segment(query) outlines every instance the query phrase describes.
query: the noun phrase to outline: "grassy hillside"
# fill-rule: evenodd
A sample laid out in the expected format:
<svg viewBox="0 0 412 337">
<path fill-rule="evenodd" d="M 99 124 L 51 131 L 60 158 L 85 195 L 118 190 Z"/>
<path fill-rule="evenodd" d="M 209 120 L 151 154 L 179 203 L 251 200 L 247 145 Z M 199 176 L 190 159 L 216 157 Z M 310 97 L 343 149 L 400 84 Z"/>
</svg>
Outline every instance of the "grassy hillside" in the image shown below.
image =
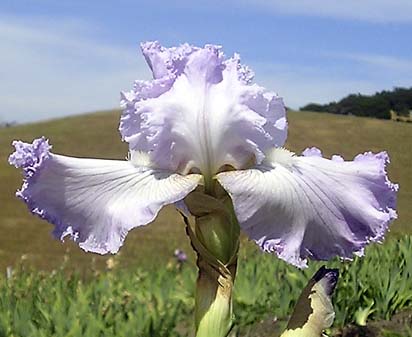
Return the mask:
<svg viewBox="0 0 412 337">
<path fill-rule="evenodd" d="M 85 254 L 73 244 L 68 242 L 64 244 L 52 239 L 50 234 L 52 226 L 29 214 L 24 204 L 14 197 L 15 190 L 21 185 L 21 176 L 19 171 L 8 165 L 7 158 L 12 150 L 11 143 L 14 138 L 29 141 L 42 135 L 50 139 L 54 152 L 74 156 L 119 159 L 125 158 L 127 151 L 127 145 L 121 142 L 117 129 L 119 118 L 119 111 L 109 111 L 14 127 L 0 130 L 0 271 L 7 265 L 12 265 L 22 258 L 34 263 L 40 267 L 49 268 L 56 266 L 62 261 L 66 251 L 70 251 L 70 259 L 75 265 L 79 263 L 90 263 L 93 259 L 97 265 L 104 263 L 105 259 L 93 254 Z M 289 149 L 298 152 L 309 146 L 318 146 L 327 157 L 338 152 L 349 160 L 358 153 L 370 150 L 376 152 L 384 149 L 388 151 L 392 162 L 389 168 L 389 173 L 392 181 L 400 183 L 401 187 L 399 194 L 399 218 L 392 228 L 392 233 L 412 232 L 412 125 L 374 119 L 305 112 L 289 112 L 290 131 L 287 145 Z M 173 209 L 165 209 L 153 225 L 132 231 L 127 238 L 125 246 L 121 251 L 122 259 L 127 263 L 153 263 L 166 256 L 172 256 L 174 249 L 178 247 L 190 251 L 181 221 Z"/>
</svg>

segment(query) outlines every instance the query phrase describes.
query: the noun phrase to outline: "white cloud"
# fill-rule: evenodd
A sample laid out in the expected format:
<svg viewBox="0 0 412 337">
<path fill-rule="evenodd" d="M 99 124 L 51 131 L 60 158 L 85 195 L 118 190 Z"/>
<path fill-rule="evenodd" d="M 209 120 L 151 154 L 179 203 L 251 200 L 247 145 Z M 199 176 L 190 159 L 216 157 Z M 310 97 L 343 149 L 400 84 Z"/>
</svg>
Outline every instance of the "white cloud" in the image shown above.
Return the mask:
<svg viewBox="0 0 412 337">
<path fill-rule="evenodd" d="M 391 71 L 397 73 L 402 73 L 411 74 L 410 79 L 412 84 L 412 60 L 396 57 L 384 55 L 375 54 L 353 53 L 328 53 L 336 58 L 346 59 L 365 64 L 369 66 L 374 67 L 380 70 Z"/>
<path fill-rule="evenodd" d="M 4 18 L 0 17 L 0 122 L 16 120 L 22 122 L 53 118 L 71 114 L 118 107 L 119 101 L 119 91 L 129 89 L 134 79 L 148 78 L 150 74 L 139 52 L 137 44 L 129 47 L 119 46 L 98 41 L 99 28 L 89 23 L 75 20 L 66 20 L 54 22 L 49 19 L 35 20 Z M 335 60 L 333 64 L 324 67 L 311 65 L 303 66 L 291 64 L 250 64 L 256 73 L 256 82 L 267 87 L 278 91 L 289 107 L 297 108 L 310 102 L 323 103 L 339 99 L 348 94 L 358 92 L 369 94 L 396 86 L 411 86 L 412 62 L 409 60 L 382 55 L 347 53 L 322 53 L 318 56 Z M 333 73 L 343 59 L 362 64 L 364 71 L 361 76 L 349 71 L 344 74 L 337 72 Z M 137 36 L 133 41 L 139 41 Z M 350 69 L 346 62 L 344 66 Z"/>
<path fill-rule="evenodd" d="M 240 0 L 242 4 L 249 6 L 264 8 L 266 10 L 270 10 L 276 13 L 285 14 L 294 14 L 306 16 L 311 16 L 328 17 L 346 19 L 353 19 L 362 21 L 379 22 L 387 23 L 392 22 L 412 22 L 412 0 Z"/>
<path fill-rule="evenodd" d="M 130 88 L 134 79 L 148 77 L 148 73 L 138 52 L 137 44 L 131 48 L 110 45 L 96 40 L 93 36 L 95 28 L 88 23 L 70 20 L 55 22 L 46 20 L 36 21 L 0 18 L 0 65 L 0 120 L 7 121 L 15 120 L 22 122 L 58 117 L 65 115 L 115 107 L 119 106 L 119 91 Z"/>
</svg>

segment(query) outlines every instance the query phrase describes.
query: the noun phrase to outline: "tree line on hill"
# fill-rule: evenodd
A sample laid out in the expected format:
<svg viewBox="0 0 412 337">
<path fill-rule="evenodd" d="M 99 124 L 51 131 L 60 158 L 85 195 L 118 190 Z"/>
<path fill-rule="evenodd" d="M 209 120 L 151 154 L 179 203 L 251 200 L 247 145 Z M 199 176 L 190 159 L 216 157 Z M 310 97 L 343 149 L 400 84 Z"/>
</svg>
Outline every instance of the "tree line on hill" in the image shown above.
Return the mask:
<svg viewBox="0 0 412 337">
<path fill-rule="evenodd" d="M 398 116 L 409 116 L 412 110 L 412 88 L 400 88 L 396 87 L 391 91 L 382 91 L 370 96 L 359 94 L 351 94 L 337 102 L 333 102 L 325 104 L 310 103 L 300 108 L 299 110 L 334 113 L 335 114 L 351 115 L 372 117 L 384 119 L 391 119 L 391 111 L 395 111 Z"/>
</svg>

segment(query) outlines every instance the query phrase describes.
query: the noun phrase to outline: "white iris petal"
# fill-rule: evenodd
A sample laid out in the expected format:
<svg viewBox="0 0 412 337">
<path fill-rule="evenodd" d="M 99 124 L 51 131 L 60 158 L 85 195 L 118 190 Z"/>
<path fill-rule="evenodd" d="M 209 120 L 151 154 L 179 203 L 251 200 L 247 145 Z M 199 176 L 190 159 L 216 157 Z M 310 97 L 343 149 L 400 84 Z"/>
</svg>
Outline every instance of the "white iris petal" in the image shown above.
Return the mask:
<svg viewBox="0 0 412 337">
<path fill-rule="evenodd" d="M 389 160 L 385 153 L 359 155 L 351 163 L 336 155 L 330 160 L 322 158 L 320 151 L 314 148 L 306 150 L 302 158 L 280 148 L 286 140 L 287 124 L 283 99 L 252 82 L 253 73 L 240 63 L 238 55 L 227 60 L 218 46 L 193 47 L 186 44 L 175 48 L 165 48 L 156 42 L 142 44 L 143 53 L 153 73 L 153 81 L 136 81 L 133 90 L 122 94 L 121 103 L 123 110 L 120 123 L 120 131 L 124 140 L 129 143 L 130 161 L 114 161 L 71 158 L 52 154 L 48 143 L 43 137 L 30 144 L 15 141 L 16 152 L 9 157 L 10 164 L 23 168 L 25 179 L 22 189 L 18 194 L 28 205 L 32 211 L 56 225 L 55 233 L 59 236 L 70 234 L 84 249 L 102 253 L 117 251 L 131 228 L 149 223 L 163 206 L 173 203 L 184 209 L 183 199 L 200 184 L 204 184 L 206 192 L 213 192 L 212 181 L 215 177 L 231 196 L 238 221 L 243 230 L 266 251 L 275 252 L 283 259 L 298 266 L 305 266 L 307 257 L 328 259 L 334 256 L 349 257 L 355 252 L 361 252 L 367 242 L 381 240 L 390 222 L 396 217 L 395 207 L 397 186 L 389 182 L 384 168 Z"/>
</svg>

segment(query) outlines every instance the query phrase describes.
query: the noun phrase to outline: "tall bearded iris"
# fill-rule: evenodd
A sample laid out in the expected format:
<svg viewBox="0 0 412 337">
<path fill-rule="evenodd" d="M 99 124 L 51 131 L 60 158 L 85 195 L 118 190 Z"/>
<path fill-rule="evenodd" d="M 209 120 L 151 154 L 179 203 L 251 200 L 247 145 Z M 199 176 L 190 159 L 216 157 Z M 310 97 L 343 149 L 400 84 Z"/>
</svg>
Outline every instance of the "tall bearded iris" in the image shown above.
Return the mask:
<svg viewBox="0 0 412 337">
<path fill-rule="evenodd" d="M 283 148 L 287 133 L 285 108 L 281 98 L 252 82 L 253 74 L 249 68 L 241 64 L 238 56 L 226 58 L 219 47 L 211 45 L 200 48 L 185 44 L 174 48 L 165 48 L 156 42 L 142 43 L 143 54 L 153 74 L 152 81 L 136 81 L 131 91 L 122 93 L 121 103 L 123 110 L 120 122 L 120 130 L 123 140 L 129 143 L 129 158 L 125 161 L 73 158 L 51 153 L 47 139 L 41 138 L 29 144 L 17 141 L 13 143 L 16 149 L 9 159 L 11 164 L 24 169 L 25 181 L 17 195 L 26 202 L 32 212 L 55 224 L 54 234 L 62 239 L 69 234 L 84 250 L 100 253 L 117 253 L 128 231 L 151 222 L 163 206 L 171 203 L 185 209 L 183 201 L 192 192 L 215 199 L 208 210 L 201 210 L 194 200 L 185 203 L 201 224 L 191 236 L 197 251 L 209 264 L 213 264 L 207 254 L 213 251 L 220 234 L 239 225 L 241 229 L 265 251 L 276 253 L 278 257 L 299 267 L 305 267 L 307 257 L 324 260 L 337 256 L 350 259 L 354 252 L 360 253 L 367 243 L 380 240 L 396 215 L 395 207 L 397 186 L 388 180 L 384 167 L 390 160 L 385 152 L 360 154 L 352 161 L 345 161 L 340 155 L 325 160 L 317 148 L 306 149 L 300 157 Z M 227 267 L 232 264 L 238 248 L 234 248 L 225 257 L 219 256 L 217 263 Z M 221 202 L 218 192 L 223 187 L 232 202 Z M 228 225 L 218 225 L 210 231 L 206 228 L 219 222 L 217 213 L 227 220 Z"/>
</svg>

